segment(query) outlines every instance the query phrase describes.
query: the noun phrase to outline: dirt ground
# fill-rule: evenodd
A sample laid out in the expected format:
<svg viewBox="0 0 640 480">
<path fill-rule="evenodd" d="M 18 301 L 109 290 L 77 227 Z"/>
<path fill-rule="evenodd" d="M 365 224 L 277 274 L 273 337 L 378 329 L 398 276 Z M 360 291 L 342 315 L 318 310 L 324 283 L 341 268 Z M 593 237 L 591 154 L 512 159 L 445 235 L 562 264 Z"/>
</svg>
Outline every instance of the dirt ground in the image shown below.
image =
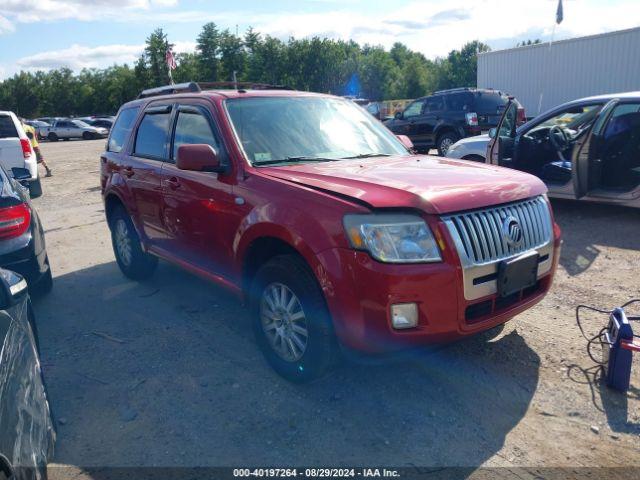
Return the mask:
<svg viewBox="0 0 640 480">
<path fill-rule="evenodd" d="M 561 263 L 552 291 L 542 303 L 508 323 L 503 332 L 493 340 L 474 338 L 439 351 L 379 365 L 344 364 L 330 376 L 310 385 L 296 386 L 281 380 L 263 360 L 252 338 L 247 311 L 225 291 L 163 262 L 150 282 L 130 282 L 117 270 L 99 191 L 99 153 L 105 141 L 46 142 L 41 147 L 55 174 L 43 180 L 44 196 L 33 201 L 44 224 L 54 279 L 54 292 L 35 303 L 42 348 L 42 360 L 59 428 L 55 464 L 74 468 L 52 470 L 53 478 L 83 478 L 83 466 L 233 466 L 338 465 L 560 467 L 640 465 L 640 357 L 635 357 L 631 391 L 626 395 L 613 392 L 594 380 L 594 369 L 576 325 L 574 308 L 581 303 L 610 309 L 640 295 L 640 211 L 572 202 L 554 202 L 555 216 L 565 235 Z M 594 335 L 606 321 L 602 316 L 586 316 L 587 330 Z"/>
</svg>

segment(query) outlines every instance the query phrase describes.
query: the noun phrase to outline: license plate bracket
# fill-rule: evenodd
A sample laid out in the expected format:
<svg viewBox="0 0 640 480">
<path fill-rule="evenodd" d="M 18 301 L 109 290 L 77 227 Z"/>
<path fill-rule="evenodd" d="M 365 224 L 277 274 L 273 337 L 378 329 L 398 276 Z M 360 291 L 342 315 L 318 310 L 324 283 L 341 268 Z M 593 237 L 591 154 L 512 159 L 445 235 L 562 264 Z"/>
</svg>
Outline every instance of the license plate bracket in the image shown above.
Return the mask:
<svg viewBox="0 0 640 480">
<path fill-rule="evenodd" d="M 498 286 L 498 293 L 501 297 L 505 297 L 521 291 L 536 284 L 539 259 L 539 254 L 536 252 L 531 252 L 512 259 L 500 262 L 498 269 L 498 276 L 497 280 Z"/>
</svg>

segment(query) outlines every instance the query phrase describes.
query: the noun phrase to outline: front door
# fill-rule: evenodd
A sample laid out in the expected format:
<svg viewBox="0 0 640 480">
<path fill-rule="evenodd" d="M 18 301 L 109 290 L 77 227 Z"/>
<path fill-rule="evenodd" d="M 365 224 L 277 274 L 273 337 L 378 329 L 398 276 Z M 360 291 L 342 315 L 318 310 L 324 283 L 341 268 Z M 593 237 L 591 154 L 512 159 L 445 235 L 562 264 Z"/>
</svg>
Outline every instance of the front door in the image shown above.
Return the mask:
<svg viewBox="0 0 640 480">
<path fill-rule="evenodd" d="M 174 121 L 174 136 L 172 141 L 170 160 L 163 165 L 163 221 L 167 234 L 167 243 L 170 247 L 170 254 L 177 255 L 180 259 L 208 272 L 228 278 L 231 274 L 233 233 L 230 220 L 230 216 L 235 208 L 232 192 L 233 175 L 222 173 L 179 170 L 175 165 L 179 146 L 186 144 L 210 144 L 218 154 L 222 166 L 229 167 L 229 159 L 210 111 L 211 106 L 204 101 L 198 102 L 194 100 L 190 105 L 179 105 Z"/>
<path fill-rule="evenodd" d="M 517 122 L 517 104 L 510 99 L 496 129 L 492 129 L 491 135 L 492 137 L 487 147 L 487 154 L 486 156 L 488 163 L 507 167 L 511 167 L 516 159 L 513 158 L 514 150 L 514 146 Z"/>
<path fill-rule="evenodd" d="M 615 99 L 606 104 L 598 116 L 591 130 L 577 147 L 573 161 L 574 187 L 576 199 L 587 195 L 605 199 L 609 201 L 625 203 L 640 197 L 640 102 Z"/>
<path fill-rule="evenodd" d="M 155 103 L 147 107 L 136 131 L 135 141 L 131 156 L 122 164 L 121 173 L 125 178 L 133 197 L 138 221 L 143 232 L 151 244 L 158 245 L 166 236 L 161 220 L 162 190 L 161 185 L 161 178 L 163 162 L 168 158 L 169 148 L 169 128 L 172 111 L 172 105 Z"/>
</svg>

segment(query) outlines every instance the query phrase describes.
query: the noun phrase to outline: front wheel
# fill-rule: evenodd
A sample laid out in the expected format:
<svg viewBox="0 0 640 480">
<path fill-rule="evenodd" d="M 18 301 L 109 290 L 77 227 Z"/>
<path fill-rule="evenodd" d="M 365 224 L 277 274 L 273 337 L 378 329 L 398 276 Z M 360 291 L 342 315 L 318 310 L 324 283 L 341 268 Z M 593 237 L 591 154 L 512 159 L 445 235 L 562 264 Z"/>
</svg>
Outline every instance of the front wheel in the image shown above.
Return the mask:
<svg viewBox="0 0 640 480">
<path fill-rule="evenodd" d="M 338 357 L 338 347 L 329 313 L 325 304 L 323 293 L 306 263 L 300 258 L 294 255 L 283 255 L 274 258 L 261 267 L 256 275 L 251 292 L 254 332 L 258 343 L 267 361 L 277 373 L 289 381 L 299 383 L 308 382 L 319 378 L 329 371 Z"/>
<path fill-rule="evenodd" d="M 53 142 L 57 142 L 59 138 L 58 137 L 56 133 L 50 132 L 47 137 L 49 141 Z"/>
<path fill-rule="evenodd" d="M 93 133 L 89 132 L 83 132 L 82 137 L 85 140 L 91 140 L 95 138 L 95 136 Z"/>
<path fill-rule="evenodd" d="M 451 146 L 459 140 L 459 136 L 452 132 L 445 132 L 439 136 L 437 142 L 437 146 L 438 152 L 440 156 L 445 156 Z"/>
<path fill-rule="evenodd" d="M 156 257 L 147 253 L 142 250 L 141 243 L 131 219 L 124 208 L 120 207 L 114 212 L 110 223 L 112 243 L 117 263 L 123 274 L 129 278 L 136 280 L 142 280 L 150 277 L 154 272 L 157 266 L 158 261 Z"/>
</svg>

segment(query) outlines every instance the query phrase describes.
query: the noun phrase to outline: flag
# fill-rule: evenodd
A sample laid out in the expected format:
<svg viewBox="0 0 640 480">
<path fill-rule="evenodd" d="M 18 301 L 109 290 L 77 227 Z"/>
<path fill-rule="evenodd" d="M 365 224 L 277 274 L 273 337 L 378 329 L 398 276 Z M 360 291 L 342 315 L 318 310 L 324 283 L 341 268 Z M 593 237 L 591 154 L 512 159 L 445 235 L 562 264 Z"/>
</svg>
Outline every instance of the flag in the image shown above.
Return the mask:
<svg viewBox="0 0 640 480">
<path fill-rule="evenodd" d="M 563 19 L 563 9 L 562 0 L 559 0 L 559 1 L 556 13 L 556 23 L 558 24 L 562 23 Z"/>
<path fill-rule="evenodd" d="M 168 67 L 170 71 L 176 69 L 177 66 L 174 55 L 170 49 L 167 49 L 165 56 L 165 60 Z"/>
</svg>

